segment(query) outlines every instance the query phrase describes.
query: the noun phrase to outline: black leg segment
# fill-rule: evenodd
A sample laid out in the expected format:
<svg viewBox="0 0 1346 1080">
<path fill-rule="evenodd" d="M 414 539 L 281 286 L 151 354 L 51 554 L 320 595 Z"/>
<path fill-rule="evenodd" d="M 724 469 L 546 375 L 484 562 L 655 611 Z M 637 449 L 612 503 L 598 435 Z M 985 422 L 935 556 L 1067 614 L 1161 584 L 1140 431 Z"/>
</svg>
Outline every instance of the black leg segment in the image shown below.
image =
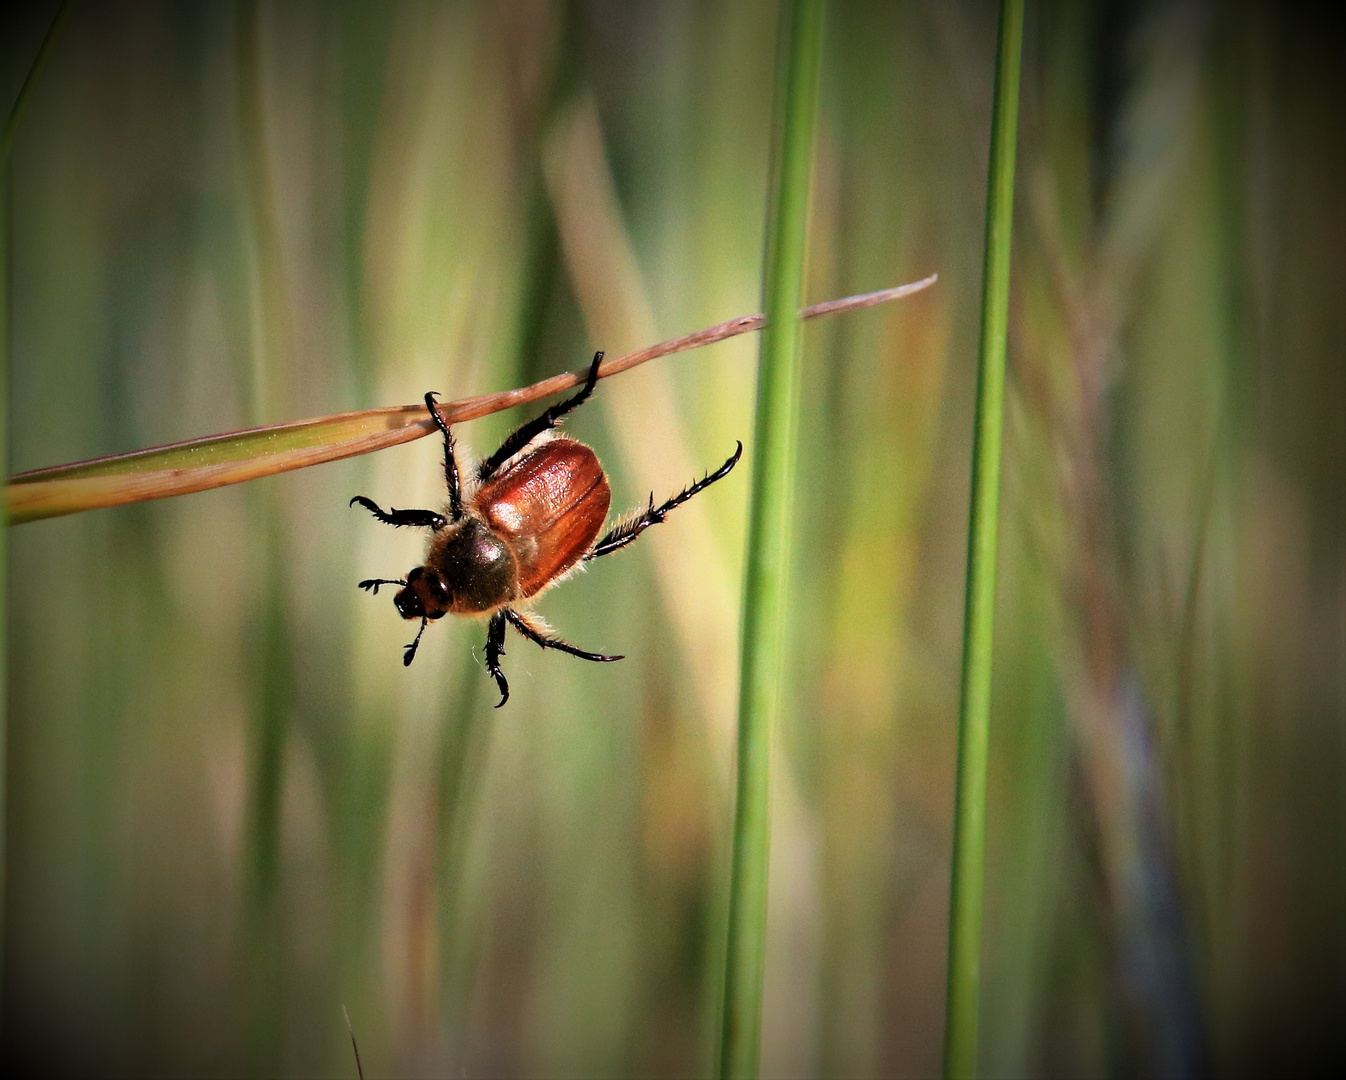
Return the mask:
<svg viewBox="0 0 1346 1080">
<path fill-rule="evenodd" d="M 489 479 L 503 463 L 519 451 L 538 435 L 556 426 L 565 415 L 579 406 L 591 395 L 597 382 L 599 369 L 604 353 L 600 351 L 595 354 L 590 366 L 585 384 L 576 395 L 547 409 L 538 417 L 522 425 L 506 438 L 500 448 L 479 465 L 478 478 L 483 481 Z"/>
<path fill-rule="evenodd" d="M 438 411 L 435 403 L 436 393 L 428 392 L 425 396 L 425 404 L 432 418 L 444 437 L 445 476 L 452 519 L 457 520 L 462 517 L 462 509 L 460 483 L 454 450 L 454 439 L 449 428 Z"/>
<path fill-rule="evenodd" d="M 427 527 L 436 530 L 442 529 L 447 523 L 443 516 L 433 511 L 422 509 L 414 509 L 398 510 L 392 507 L 387 513 L 371 500 L 363 496 L 356 496 L 350 500 L 349 506 L 359 505 L 369 510 L 378 521 L 396 527 L 406 526 Z"/>
<path fill-rule="evenodd" d="M 585 560 L 593 560 L 621 549 L 634 541 L 648 527 L 663 522 L 668 513 L 728 474 L 741 458 L 743 447 L 740 441 L 735 452 L 718 470 L 708 474 L 656 508 L 651 494 L 648 509 L 620 524 L 600 539 L 586 556 Z"/>
<path fill-rule="evenodd" d="M 493 677 L 502 695 L 501 701 L 494 708 L 501 708 L 509 698 L 508 683 L 499 662 L 499 658 L 505 654 L 504 645 L 506 629 L 506 609 L 495 613 L 490 619 L 486 647 L 486 666 L 488 674 Z"/>
<path fill-rule="evenodd" d="M 428 623 L 428 617 L 422 617 L 420 628 L 414 640 L 405 647 L 403 662 L 405 666 L 410 666 L 416 654 L 421 638 Z"/>
<path fill-rule="evenodd" d="M 549 636 L 531 622 L 527 616 L 510 609 L 505 609 L 504 614 L 510 623 L 524 636 L 544 649 L 554 649 L 582 659 L 602 663 L 619 661 L 625 658 L 620 655 L 607 655 L 590 652 L 580 649 L 558 638 Z"/>
</svg>

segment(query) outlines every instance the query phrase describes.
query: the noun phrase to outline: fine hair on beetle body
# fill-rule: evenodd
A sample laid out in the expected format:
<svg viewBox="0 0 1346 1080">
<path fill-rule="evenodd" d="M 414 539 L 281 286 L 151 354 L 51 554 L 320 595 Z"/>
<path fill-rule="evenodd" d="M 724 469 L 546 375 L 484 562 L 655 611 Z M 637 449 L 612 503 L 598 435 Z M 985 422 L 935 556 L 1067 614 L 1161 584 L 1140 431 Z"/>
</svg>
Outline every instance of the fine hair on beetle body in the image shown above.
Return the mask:
<svg viewBox="0 0 1346 1080">
<path fill-rule="evenodd" d="M 401 579 L 367 579 L 358 586 L 376 594 L 382 585 L 399 586 L 393 602 L 401 617 L 421 622 L 414 640 L 405 647 L 403 664 L 412 664 L 427 624 L 448 614 L 487 617 L 486 668 L 502 694 L 498 709 L 509 699 L 509 686 L 500 664 L 508 625 L 538 646 L 603 664 L 624 658 L 580 649 L 557 636 L 528 606 L 543 593 L 593 561 L 630 545 L 650 526 L 663 522 L 668 513 L 728 474 L 742 457 L 742 442 L 724 464 L 656 507 L 652 493 L 645 509 L 631 512 L 603 534 L 611 499 L 608 478 L 592 448 L 557 432 L 562 419 L 593 395 L 604 353 L 596 352 L 581 390 L 514 430 L 495 452 L 462 475 L 452 432 L 435 405 L 435 392 L 425 394 L 426 407 L 443 436 L 447 503 L 443 512 L 415 509 L 385 511 L 367 497 L 355 496 L 349 505 L 362 505 L 384 524 L 431 529 L 426 559 Z"/>
</svg>

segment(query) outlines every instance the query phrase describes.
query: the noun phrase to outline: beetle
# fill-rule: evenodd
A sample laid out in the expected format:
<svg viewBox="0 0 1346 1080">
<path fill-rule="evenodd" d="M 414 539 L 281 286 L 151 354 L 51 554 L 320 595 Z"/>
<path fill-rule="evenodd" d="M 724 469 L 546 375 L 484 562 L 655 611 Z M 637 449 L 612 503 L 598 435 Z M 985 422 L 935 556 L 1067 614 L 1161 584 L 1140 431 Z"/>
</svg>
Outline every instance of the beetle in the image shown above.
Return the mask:
<svg viewBox="0 0 1346 1080">
<path fill-rule="evenodd" d="M 420 630 L 404 650 L 403 666 L 412 664 L 427 624 L 448 614 L 489 617 L 485 656 L 487 669 L 502 695 L 498 709 L 509 699 L 509 686 L 500 664 L 508 625 L 543 649 L 554 649 L 592 662 L 609 663 L 625 657 L 585 651 L 555 636 L 545 622 L 526 606 L 587 563 L 627 547 L 652 525 L 663 522 L 668 513 L 728 474 L 742 456 L 742 442 L 724 464 L 656 507 L 651 493 L 647 508 L 625 516 L 600 538 L 612 498 L 607 476 L 591 447 L 555 433 L 563 418 L 587 400 L 595 389 L 604 352 L 596 352 L 581 391 L 518 428 L 462 481 L 452 432 L 436 407 L 434 391 L 425 395 L 425 405 L 444 439 L 444 467 L 448 501 L 445 513 L 422 509 L 384 510 L 366 496 L 354 496 L 348 505 L 361 505 L 383 524 L 431 529 L 426 559 L 403 579 L 367 579 L 357 586 L 376 595 L 381 585 L 400 586 L 393 603 L 404 620 L 421 619 Z"/>
</svg>

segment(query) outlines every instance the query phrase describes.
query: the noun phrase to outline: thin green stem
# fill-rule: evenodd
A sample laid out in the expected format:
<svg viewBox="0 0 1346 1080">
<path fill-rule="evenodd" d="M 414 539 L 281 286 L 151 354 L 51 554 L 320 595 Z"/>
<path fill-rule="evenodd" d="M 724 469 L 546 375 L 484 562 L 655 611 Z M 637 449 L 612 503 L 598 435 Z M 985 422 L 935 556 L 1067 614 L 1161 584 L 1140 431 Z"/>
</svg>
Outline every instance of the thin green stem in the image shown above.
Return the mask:
<svg viewBox="0 0 1346 1080">
<path fill-rule="evenodd" d="M 765 328 L 762 335 L 757 395 L 752 506 L 749 530 L 742 648 L 736 796 L 724 991 L 720 1034 L 719 1075 L 728 1078 L 756 1077 L 758 1069 L 766 928 L 769 843 L 769 766 L 771 733 L 779 715 L 784 656 L 792 500 L 798 427 L 800 308 L 805 260 L 808 200 L 816 123 L 823 17 L 822 0 L 789 0 L 782 4 L 778 53 L 777 125 L 779 140 L 764 273 Z"/>
<path fill-rule="evenodd" d="M 281 802 L 285 783 L 284 754 L 293 692 L 289 628 L 286 607 L 285 522 L 273 488 L 258 491 L 254 511 L 258 526 L 257 574 L 260 582 L 255 644 L 258 675 L 250 735 L 249 878 L 245 912 L 250 939 L 249 1048 L 251 1071 L 261 1076 L 279 1072 L 284 1040 L 285 938 L 281 905 Z M 237 104 L 243 179 L 250 222 L 252 353 L 249 412 L 257 425 L 269 420 L 285 400 L 284 383 L 291 368 L 290 329 L 286 307 L 279 220 L 265 121 L 260 0 L 239 0 L 236 21 Z"/>
<path fill-rule="evenodd" d="M 8 115 L 3 135 L 3 142 L 0 146 L 0 161 L 7 164 L 12 147 L 23 118 L 42 73 L 53 51 L 61 30 L 68 16 L 70 8 L 69 0 L 63 0 L 52 22 Z"/>
<path fill-rule="evenodd" d="M 7 118 L 0 147 L 0 477 L 8 476 L 9 414 L 8 387 L 10 362 L 9 277 L 11 252 L 9 158 L 21 122 L 69 12 L 69 0 L 63 0 L 47 32 Z M 7 520 L 0 514 L 0 971 L 3 965 L 7 920 L 8 836 L 8 639 L 7 635 L 8 563 Z M 0 1016 L 4 1015 L 4 1000 L 0 990 Z"/>
<path fill-rule="evenodd" d="M 946 1077 L 970 1077 L 976 1075 L 987 773 L 1002 414 L 1008 316 L 1015 162 L 1023 18 L 1023 0 L 1001 0 L 986 210 L 983 297 L 972 470 L 950 910 L 944 1068 Z"/>
<path fill-rule="evenodd" d="M 7 633 L 8 567 L 8 523 L 4 515 L 0 515 L 0 972 L 3 967 L 7 906 L 8 804 L 7 774 L 8 762 L 8 644 Z M 10 230 L 8 160 L 0 157 L 0 476 L 8 475 L 8 381 L 10 357 L 9 312 L 9 284 Z M 0 978 L 0 1018 L 3 1018 L 3 980 Z"/>
</svg>

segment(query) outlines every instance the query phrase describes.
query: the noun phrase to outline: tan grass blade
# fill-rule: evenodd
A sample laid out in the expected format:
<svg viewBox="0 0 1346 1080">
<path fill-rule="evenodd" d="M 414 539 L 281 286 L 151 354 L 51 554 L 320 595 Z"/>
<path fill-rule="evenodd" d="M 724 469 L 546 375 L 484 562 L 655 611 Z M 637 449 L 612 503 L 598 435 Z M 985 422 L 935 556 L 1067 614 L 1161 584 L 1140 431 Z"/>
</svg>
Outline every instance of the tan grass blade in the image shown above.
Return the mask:
<svg viewBox="0 0 1346 1080">
<path fill-rule="evenodd" d="M 12 475 L 5 489 L 5 508 L 10 525 L 95 509 L 192 493 L 376 451 L 423 437 L 435 430 L 422 404 L 372 409 L 227 433 L 139 451 Z M 534 401 L 580 385 L 585 372 L 565 372 L 526 387 L 444 403 L 438 407 L 445 421 L 453 425 Z M 704 346 L 761 328 L 766 318 L 760 314 L 740 317 L 603 362 L 600 378 L 623 372 L 655 358 Z M 862 309 L 905 297 L 933 285 L 937 274 L 913 283 L 804 308 L 802 318 L 809 319 Z"/>
</svg>

